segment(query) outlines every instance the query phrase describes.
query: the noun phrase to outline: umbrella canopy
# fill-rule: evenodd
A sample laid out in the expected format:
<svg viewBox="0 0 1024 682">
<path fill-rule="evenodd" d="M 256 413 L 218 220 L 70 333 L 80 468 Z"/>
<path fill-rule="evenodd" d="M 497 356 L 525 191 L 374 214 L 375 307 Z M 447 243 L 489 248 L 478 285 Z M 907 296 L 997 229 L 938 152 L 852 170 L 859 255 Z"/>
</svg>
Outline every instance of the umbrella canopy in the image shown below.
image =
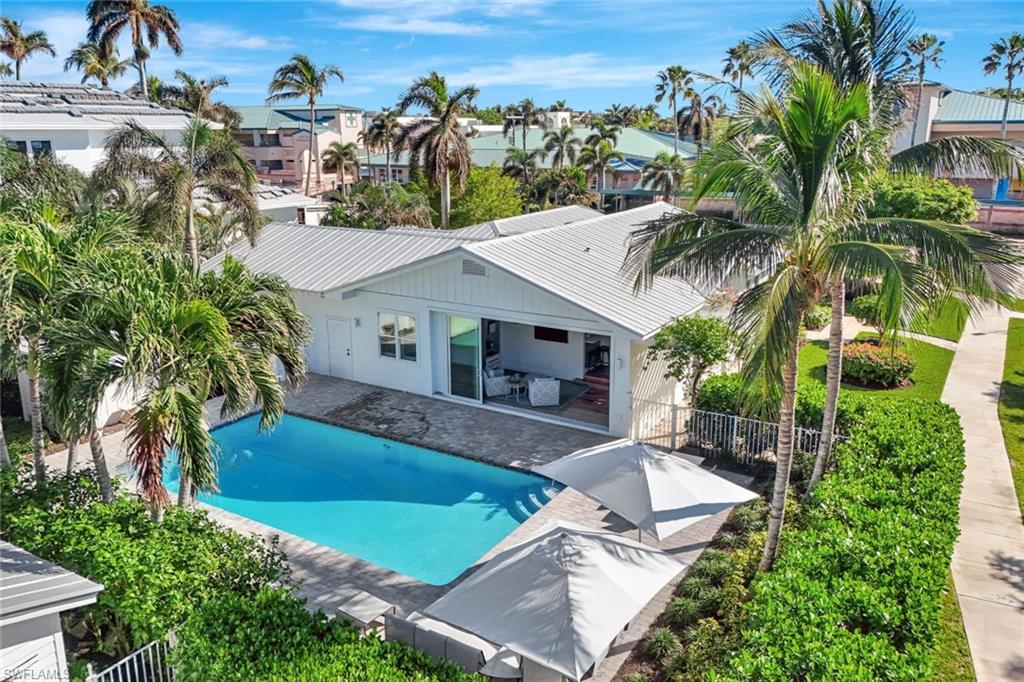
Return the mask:
<svg viewBox="0 0 1024 682">
<path fill-rule="evenodd" d="M 527 540 L 493 557 L 471 576 L 423 611 L 428 615 L 447 622 L 497 644 L 502 645 L 539 664 L 578 680 L 594 663 L 623 628 L 685 566 L 668 554 L 609 532 L 590 529 L 556 520 Z"/>
<path fill-rule="evenodd" d="M 550 463 L 533 469 L 536 473 L 574 488 L 597 501 L 660 541 L 682 529 L 732 506 L 754 499 L 758 495 L 678 456 L 667 454 L 643 443 L 623 439 L 576 452 Z"/>
</svg>

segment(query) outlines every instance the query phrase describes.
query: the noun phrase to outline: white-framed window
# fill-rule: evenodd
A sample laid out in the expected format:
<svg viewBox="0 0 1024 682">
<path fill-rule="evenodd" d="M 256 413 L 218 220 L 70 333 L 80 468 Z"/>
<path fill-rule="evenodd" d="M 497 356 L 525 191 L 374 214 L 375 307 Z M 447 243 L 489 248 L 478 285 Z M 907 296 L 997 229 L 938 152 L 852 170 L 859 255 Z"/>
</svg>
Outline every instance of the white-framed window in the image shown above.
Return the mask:
<svg viewBox="0 0 1024 682">
<path fill-rule="evenodd" d="M 416 362 L 418 358 L 418 348 L 416 322 L 416 317 L 410 314 L 391 311 L 380 311 L 378 315 L 378 340 L 380 357 L 395 359 L 410 362 Z"/>
</svg>

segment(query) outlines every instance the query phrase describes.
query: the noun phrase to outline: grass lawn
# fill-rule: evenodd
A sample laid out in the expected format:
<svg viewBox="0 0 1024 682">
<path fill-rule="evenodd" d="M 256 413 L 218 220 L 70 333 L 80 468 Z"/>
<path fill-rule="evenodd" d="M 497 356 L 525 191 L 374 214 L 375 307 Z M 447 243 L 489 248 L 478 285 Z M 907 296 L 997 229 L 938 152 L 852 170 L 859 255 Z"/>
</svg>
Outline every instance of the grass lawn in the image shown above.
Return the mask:
<svg viewBox="0 0 1024 682">
<path fill-rule="evenodd" d="M 971 682 L 976 680 L 956 594 L 951 576 L 947 580 L 947 590 L 942 599 L 940 617 L 940 625 L 938 633 L 932 673 L 932 679 L 938 682 Z"/>
<path fill-rule="evenodd" d="M 1010 320 L 1007 347 L 999 405 L 999 415 L 1006 447 L 1008 453 L 1018 501 L 1024 514 L 1024 319 L 1015 318 Z"/>
<path fill-rule="evenodd" d="M 958 301 L 953 301 L 941 311 L 929 319 L 923 333 L 927 335 L 952 341 L 958 342 L 963 333 L 969 314 L 966 305 Z"/>
<path fill-rule="evenodd" d="M 1024 312 L 1024 298 L 1015 298 L 1017 299 L 1012 299 L 1008 302 L 1007 307 L 1015 311 L 1020 312 Z"/>
<path fill-rule="evenodd" d="M 895 389 L 874 389 L 843 383 L 842 390 L 939 400 L 941 395 L 948 372 L 955 352 L 920 341 L 908 339 L 904 350 L 916 360 L 917 366 L 912 375 L 913 385 L 908 387 Z M 815 341 L 807 344 L 801 349 L 799 356 L 799 378 L 801 382 L 808 381 L 825 384 L 828 341 Z M 857 336 L 858 341 L 873 338 L 873 333 L 864 333 Z"/>
</svg>

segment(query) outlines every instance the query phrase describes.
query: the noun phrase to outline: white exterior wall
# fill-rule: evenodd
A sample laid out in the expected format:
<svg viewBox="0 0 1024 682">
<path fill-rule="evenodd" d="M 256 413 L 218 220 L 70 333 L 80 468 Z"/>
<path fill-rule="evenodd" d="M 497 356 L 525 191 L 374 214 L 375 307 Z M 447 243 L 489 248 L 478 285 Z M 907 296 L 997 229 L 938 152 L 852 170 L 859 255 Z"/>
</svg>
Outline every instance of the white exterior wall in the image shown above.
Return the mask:
<svg viewBox="0 0 1024 682">
<path fill-rule="evenodd" d="M 69 679 L 59 614 L 51 613 L 39 617 L 3 625 L 0 629 L 0 678 L 20 680 L 60 680 Z"/>
<path fill-rule="evenodd" d="M 25 142 L 31 154 L 31 141 L 49 141 L 54 155 L 58 160 L 86 173 L 91 173 L 105 157 L 105 145 L 107 136 L 111 129 L 40 129 L 36 130 L 16 129 L 2 130 L 3 136 L 12 141 Z M 180 141 L 180 131 L 163 131 L 164 138 L 174 142 Z"/>
</svg>

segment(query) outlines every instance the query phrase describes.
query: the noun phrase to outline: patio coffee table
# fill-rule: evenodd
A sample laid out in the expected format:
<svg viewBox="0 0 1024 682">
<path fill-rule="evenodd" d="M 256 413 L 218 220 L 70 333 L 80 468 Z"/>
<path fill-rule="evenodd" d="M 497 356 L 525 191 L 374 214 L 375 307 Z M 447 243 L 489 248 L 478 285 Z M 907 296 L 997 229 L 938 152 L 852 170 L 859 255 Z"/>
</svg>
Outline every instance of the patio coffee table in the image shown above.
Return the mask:
<svg viewBox="0 0 1024 682">
<path fill-rule="evenodd" d="M 517 375 L 509 380 L 509 387 L 511 392 L 517 403 L 520 402 L 527 389 L 527 383 L 526 379 Z"/>
<path fill-rule="evenodd" d="M 362 590 L 336 609 L 336 618 L 348 620 L 358 627 L 364 633 L 371 625 L 383 624 L 382 615 L 396 613 L 396 606 Z"/>
</svg>

